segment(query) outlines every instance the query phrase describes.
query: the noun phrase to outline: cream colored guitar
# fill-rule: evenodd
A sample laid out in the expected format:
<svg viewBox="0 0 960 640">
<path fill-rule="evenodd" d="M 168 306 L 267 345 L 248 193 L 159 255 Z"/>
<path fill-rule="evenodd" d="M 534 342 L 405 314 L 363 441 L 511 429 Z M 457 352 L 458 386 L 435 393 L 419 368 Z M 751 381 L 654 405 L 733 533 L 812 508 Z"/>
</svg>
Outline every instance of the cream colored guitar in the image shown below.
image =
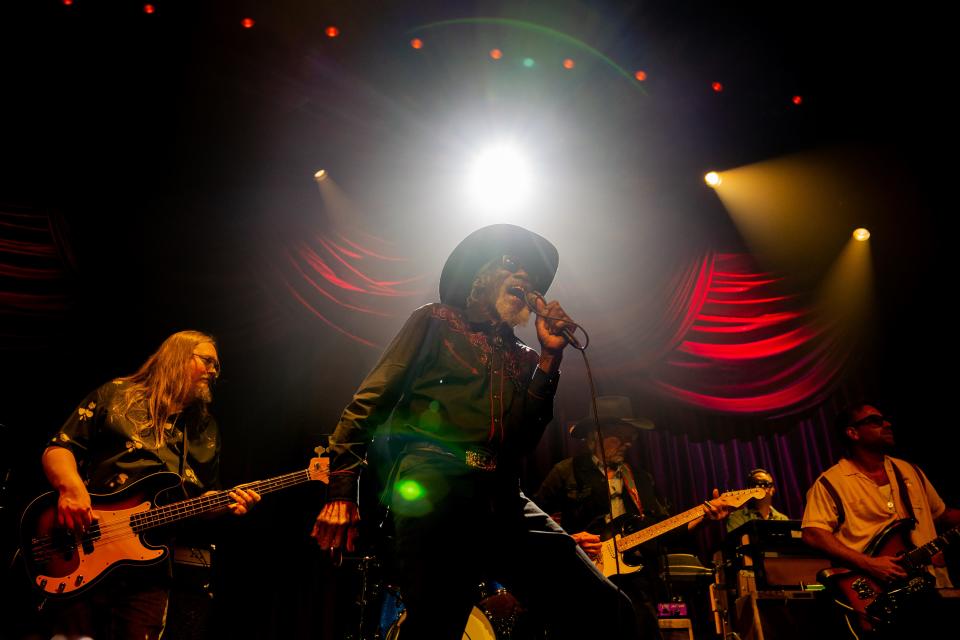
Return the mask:
<svg viewBox="0 0 960 640">
<path fill-rule="evenodd" d="M 706 511 L 704 504 L 691 509 L 671 517 L 631 534 L 624 536 L 618 534 L 611 538 L 602 542 L 601 551 L 595 561 L 596 566 L 606 576 L 632 573 L 641 569 L 644 565 L 631 565 L 625 562 L 623 554 L 646 542 L 694 520 L 704 515 Z M 714 499 L 729 507 L 738 508 L 752 498 L 762 499 L 765 494 L 765 489 L 756 488 L 727 492 Z"/>
</svg>

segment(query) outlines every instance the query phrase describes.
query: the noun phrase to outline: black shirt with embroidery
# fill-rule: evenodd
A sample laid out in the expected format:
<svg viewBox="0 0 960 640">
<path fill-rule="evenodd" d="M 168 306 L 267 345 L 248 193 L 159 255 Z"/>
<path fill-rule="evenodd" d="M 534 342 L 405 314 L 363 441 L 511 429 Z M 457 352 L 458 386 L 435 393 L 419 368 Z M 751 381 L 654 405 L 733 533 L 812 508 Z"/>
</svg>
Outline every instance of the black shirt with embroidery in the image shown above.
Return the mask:
<svg viewBox="0 0 960 640">
<path fill-rule="evenodd" d="M 359 466 L 375 430 L 389 420 L 391 437 L 440 445 L 453 451 L 478 446 L 500 457 L 499 466 L 509 464 L 535 447 L 553 414 L 553 401 L 560 374 L 548 375 L 538 368 L 539 355 L 521 342 L 506 324 L 493 324 L 481 316 L 434 302 L 416 310 L 382 355 L 344 411 L 331 440 L 331 468 L 330 499 L 356 501 Z"/>
<path fill-rule="evenodd" d="M 153 428 L 143 429 L 136 423 L 145 421 L 146 410 L 142 402 L 136 402 L 126 411 L 123 395 L 130 383 L 115 380 L 100 387 L 88 395 L 49 442 L 49 446 L 60 446 L 72 451 L 77 460 L 80 474 L 92 493 L 111 493 L 145 476 L 162 471 L 178 472 L 182 453 L 183 430 L 187 431 L 188 449 L 184 471 L 184 485 L 192 495 L 219 488 L 218 471 L 220 442 L 216 420 L 196 407 L 171 417 L 165 426 L 164 443 L 158 448 Z"/>
</svg>

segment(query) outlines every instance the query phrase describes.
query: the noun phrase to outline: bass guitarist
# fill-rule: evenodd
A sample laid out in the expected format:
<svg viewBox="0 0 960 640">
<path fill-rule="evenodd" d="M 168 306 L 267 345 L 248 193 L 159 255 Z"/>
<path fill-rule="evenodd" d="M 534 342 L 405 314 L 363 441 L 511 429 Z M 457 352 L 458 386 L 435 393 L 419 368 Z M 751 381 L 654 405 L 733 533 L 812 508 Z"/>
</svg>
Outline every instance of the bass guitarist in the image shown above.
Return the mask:
<svg viewBox="0 0 960 640">
<path fill-rule="evenodd" d="M 908 577 L 908 570 L 897 556 L 871 551 L 871 544 L 892 524 L 904 520 L 917 522 L 909 533 L 909 543 L 917 547 L 937 537 L 936 527 L 954 527 L 960 524 L 960 510 L 947 507 L 923 472 L 916 465 L 886 454 L 894 446 L 894 435 L 890 421 L 874 406 L 861 403 L 841 411 L 836 420 L 838 435 L 845 448 L 845 456 L 819 476 L 807 493 L 807 504 L 802 523 L 803 541 L 828 555 L 840 564 L 885 585 L 900 583 Z M 952 586 L 943 566 L 926 568 L 934 575 L 938 587 Z M 864 618 L 859 621 L 861 628 L 873 628 L 876 622 Z M 922 620 L 902 620 L 914 629 Z"/>
<path fill-rule="evenodd" d="M 217 424 L 207 409 L 212 401 L 212 386 L 219 375 L 220 364 L 214 338 L 196 331 L 182 331 L 169 336 L 134 374 L 108 382 L 88 395 L 49 442 L 41 460 L 45 474 L 58 493 L 57 523 L 78 537 L 95 525 L 99 514 L 92 508 L 90 493 L 111 494 L 148 475 L 169 470 L 180 475 L 186 492 L 197 495 L 217 488 L 220 442 Z M 158 639 L 162 633 L 167 609 L 171 566 L 168 562 L 128 571 L 119 568 L 89 591 L 65 601 L 47 603 L 43 622 L 50 627 L 46 636 L 61 634 L 71 637 L 88 636 L 98 639 Z M 237 489 L 229 494 L 235 502 L 228 507 L 235 515 L 245 514 L 260 498 L 256 491 Z"/>
</svg>

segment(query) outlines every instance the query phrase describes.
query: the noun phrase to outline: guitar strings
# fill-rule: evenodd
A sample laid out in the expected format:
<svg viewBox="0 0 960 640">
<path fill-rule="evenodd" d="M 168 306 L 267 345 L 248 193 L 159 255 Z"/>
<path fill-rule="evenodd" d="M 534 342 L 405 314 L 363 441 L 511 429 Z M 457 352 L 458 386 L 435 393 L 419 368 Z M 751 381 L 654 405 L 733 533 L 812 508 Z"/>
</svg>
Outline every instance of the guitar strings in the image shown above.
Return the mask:
<svg viewBox="0 0 960 640">
<path fill-rule="evenodd" d="M 98 534 L 93 534 L 88 530 L 79 538 L 71 538 L 70 548 L 82 547 L 86 543 L 96 543 L 103 544 L 129 537 L 137 537 L 142 531 L 180 519 L 183 515 L 193 515 L 211 508 L 227 507 L 234 500 L 228 496 L 230 492 L 238 488 L 252 488 L 260 493 L 266 493 L 311 480 L 310 470 L 303 470 L 262 481 L 242 485 L 205 496 L 201 496 L 182 502 L 155 508 L 122 517 L 98 520 Z M 35 555 L 63 548 L 63 543 L 54 540 L 54 536 L 42 536 L 35 539 L 31 547 Z"/>
</svg>

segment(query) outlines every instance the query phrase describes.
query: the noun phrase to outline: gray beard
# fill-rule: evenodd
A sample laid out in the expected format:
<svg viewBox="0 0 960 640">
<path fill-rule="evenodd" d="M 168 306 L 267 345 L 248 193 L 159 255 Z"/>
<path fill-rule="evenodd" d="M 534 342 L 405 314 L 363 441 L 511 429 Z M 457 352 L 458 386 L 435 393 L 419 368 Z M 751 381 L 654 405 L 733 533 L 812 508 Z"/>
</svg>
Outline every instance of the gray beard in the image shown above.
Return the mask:
<svg viewBox="0 0 960 640">
<path fill-rule="evenodd" d="M 526 326 L 529 321 L 530 315 L 530 310 L 526 305 L 517 310 L 513 301 L 513 296 L 503 296 L 497 300 L 495 307 L 498 315 L 502 321 L 512 327 L 522 326 Z"/>
</svg>

